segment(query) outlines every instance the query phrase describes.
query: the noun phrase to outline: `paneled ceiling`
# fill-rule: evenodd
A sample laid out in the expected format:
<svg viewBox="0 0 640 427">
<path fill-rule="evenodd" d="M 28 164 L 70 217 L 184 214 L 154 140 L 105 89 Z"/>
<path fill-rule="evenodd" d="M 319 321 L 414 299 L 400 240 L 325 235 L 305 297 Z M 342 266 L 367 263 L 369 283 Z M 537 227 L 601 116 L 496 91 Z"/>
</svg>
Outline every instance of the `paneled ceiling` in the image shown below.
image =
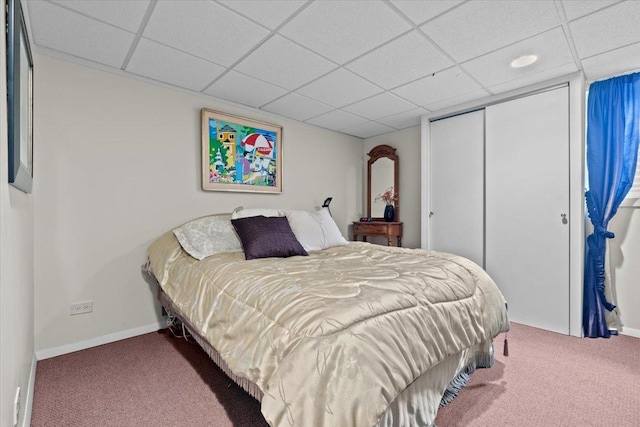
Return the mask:
<svg viewBox="0 0 640 427">
<path fill-rule="evenodd" d="M 640 69 L 640 1 L 590 0 L 485 1 L 387 0 L 314 0 L 218 0 L 183 1 L 169 0 L 25 0 L 34 51 L 105 67 L 262 110 L 362 138 L 374 136 L 420 124 L 420 115 L 580 71 L 591 81 Z M 515 69 L 509 65 L 514 58 L 533 53 L 540 59 L 529 67 Z"/>
</svg>

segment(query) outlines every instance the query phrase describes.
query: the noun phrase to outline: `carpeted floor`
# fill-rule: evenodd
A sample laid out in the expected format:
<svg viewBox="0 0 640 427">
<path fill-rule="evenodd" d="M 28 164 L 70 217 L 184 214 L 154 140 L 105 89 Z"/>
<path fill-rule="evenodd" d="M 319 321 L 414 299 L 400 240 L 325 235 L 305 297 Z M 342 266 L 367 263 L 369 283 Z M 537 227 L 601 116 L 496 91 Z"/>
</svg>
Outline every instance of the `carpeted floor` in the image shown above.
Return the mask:
<svg viewBox="0 0 640 427">
<path fill-rule="evenodd" d="M 476 370 L 467 386 L 453 402 L 439 411 L 436 424 L 440 427 L 535 426 L 554 427 L 594 426 L 603 427 L 640 427 L 640 339 L 624 336 L 601 339 L 575 338 L 513 323 L 509 335 L 509 357 L 502 356 L 502 335 L 496 342 L 497 363 L 491 370 Z"/>
<path fill-rule="evenodd" d="M 38 362 L 32 416 L 32 426 L 78 427 L 91 426 L 190 426 L 250 426 L 263 427 L 267 425 L 260 413 L 259 404 L 228 379 L 196 344 L 175 338 L 167 333 L 154 333 Z M 476 371 L 466 389 L 448 406 L 440 410 L 436 422 L 439 427 L 474 426 L 605 426 L 628 427 L 640 425 L 640 340 L 624 336 L 598 340 L 573 338 L 512 323 L 512 330 L 509 334 L 510 357 L 506 358 L 500 354 L 494 369 Z M 502 352 L 502 340 L 496 340 L 498 353 Z"/>
<path fill-rule="evenodd" d="M 41 361 L 37 363 L 32 419 L 32 427 L 102 427 L 183 426 L 187 427 L 268 426 L 261 414 L 259 404 L 228 378 L 209 358 L 195 342 L 173 337 L 168 331 L 157 332 Z"/>
</svg>

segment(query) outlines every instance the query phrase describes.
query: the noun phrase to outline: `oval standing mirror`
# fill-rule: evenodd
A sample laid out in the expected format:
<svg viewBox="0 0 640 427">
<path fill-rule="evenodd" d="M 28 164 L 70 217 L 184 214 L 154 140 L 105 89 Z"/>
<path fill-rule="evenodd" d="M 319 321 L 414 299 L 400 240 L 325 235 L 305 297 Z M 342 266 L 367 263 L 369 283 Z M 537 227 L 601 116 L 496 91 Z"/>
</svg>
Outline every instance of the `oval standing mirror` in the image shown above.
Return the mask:
<svg viewBox="0 0 640 427">
<path fill-rule="evenodd" d="M 395 153 L 396 149 L 387 145 L 378 145 L 369 152 L 368 169 L 367 215 L 375 220 L 384 220 L 385 216 L 384 212 L 387 204 L 392 204 L 394 213 L 392 221 L 399 221 L 398 174 L 398 157 Z M 393 200 L 385 201 L 385 193 L 389 196 L 395 196 Z"/>
</svg>

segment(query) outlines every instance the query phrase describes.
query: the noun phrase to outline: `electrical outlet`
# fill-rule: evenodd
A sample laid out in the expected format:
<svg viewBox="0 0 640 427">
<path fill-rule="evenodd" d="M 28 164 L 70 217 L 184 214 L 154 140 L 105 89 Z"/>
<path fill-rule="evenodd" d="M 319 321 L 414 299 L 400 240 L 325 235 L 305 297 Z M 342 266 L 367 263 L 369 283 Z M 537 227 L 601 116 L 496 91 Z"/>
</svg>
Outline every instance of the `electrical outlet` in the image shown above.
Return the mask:
<svg viewBox="0 0 640 427">
<path fill-rule="evenodd" d="M 89 313 L 93 311 L 93 301 L 86 301 L 84 302 L 79 302 L 70 304 L 70 315 L 74 315 L 86 313 Z"/>
<path fill-rule="evenodd" d="M 20 411 L 21 401 L 21 388 L 17 387 L 15 396 L 14 401 L 13 423 L 13 427 L 18 425 L 18 420 Z"/>
</svg>

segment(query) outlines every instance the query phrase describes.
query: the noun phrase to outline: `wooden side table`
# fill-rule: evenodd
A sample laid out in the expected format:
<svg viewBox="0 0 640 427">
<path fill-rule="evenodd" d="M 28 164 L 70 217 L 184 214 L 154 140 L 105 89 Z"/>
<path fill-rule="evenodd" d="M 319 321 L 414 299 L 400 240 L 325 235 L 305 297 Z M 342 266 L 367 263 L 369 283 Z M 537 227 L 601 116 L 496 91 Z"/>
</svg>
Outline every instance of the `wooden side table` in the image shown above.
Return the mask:
<svg viewBox="0 0 640 427">
<path fill-rule="evenodd" d="M 358 235 L 362 236 L 362 241 L 367 241 L 367 236 L 383 236 L 387 238 L 387 245 L 392 247 L 394 236 L 397 240 L 397 246 L 401 248 L 401 242 L 403 230 L 403 222 L 391 222 L 377 221 L 367 222 L 353 221 L 353 241 L 358 241 Z"/>
</svg>

